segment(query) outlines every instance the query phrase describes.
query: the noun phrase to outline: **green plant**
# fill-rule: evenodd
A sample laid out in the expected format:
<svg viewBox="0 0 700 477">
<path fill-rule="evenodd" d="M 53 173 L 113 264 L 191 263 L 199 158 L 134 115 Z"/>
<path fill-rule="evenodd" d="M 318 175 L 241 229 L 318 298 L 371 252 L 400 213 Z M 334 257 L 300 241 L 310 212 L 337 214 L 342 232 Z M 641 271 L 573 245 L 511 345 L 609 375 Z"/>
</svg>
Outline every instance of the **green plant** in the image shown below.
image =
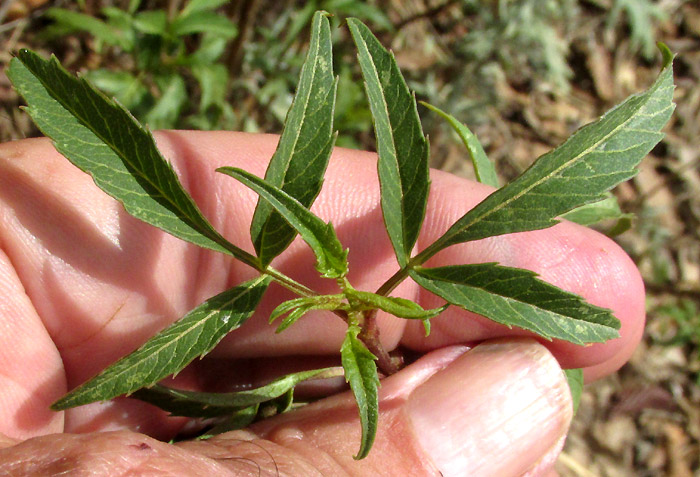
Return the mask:
<svg viewBox="0 0 700 477">
<path fill-rule="evenodd" d="M 57 411 L 126 394 L 153 402 L 176 414 L 199 417 L 225 416 L 217 431 L 248 423 L 265 407 L 281 410 L 289 408 L 293 385 L 306 378 L 337 372 L 328 369 L 287 376 L 261 390 L 223 395 L 170 390 L 155 383 L 180 370 L 198 356 L 208 353 L 228 332 L 242 325 L 251 316 L 272 280 L 299 295 L 275 308 L 269 321 L 284 317 L 277 329 L 283 331 L 310 310 L 329 310 L 347 322 L 347 333 L 340 352 L 344 373 L 357 401 L 362 423 L 362 439 L 357 459 L 366 456 L 372 445 L 378 418 L 378 367 L 386 373 L 396 372 L 396 364 L 381 346 L 375 322 L 378 309 L 402 318 L 421 320 L 429 334 L 431 321 L 449 306 L 457 306 L 505 325 L 519 327 L 549 339 L 563 339 L 578 344 L 600 342 L 617 337 L 620 324 L 610 311 L 586 303 L 582 298 L 539 280 L 533 272 L 489 263 L 426 268 L 422 264 L 445 247 L 497 235 L 547 228 L 557 223 L 557 217 L 579 206 L 604 199 L 607 190 L 634 175 L 636 166 L 662 137 L 661 130 L 673 112 L 672 54 L 662 46 L 666 66 L 649 91 L 633 96 L 544 156 L 513 182 L 497 190 L 454 223 L 444 235 L 416 254 L 412 253 L 426 210 L 429 186 L 428 143 L 422 132 L 415 101 L 393 57 L 358 19 L 347 20 L 354 40 L 375 127 L 382 213 L 400 269 L 374 292 L 355 289 L 347 279 L 347 253 L 331 225 L 308 211 L 319 191 L 334 142 L 333 117 L 337 82 L 333 75 L 330 25 L 323 11 L 314 14 L 310 45 L 295 98 L 287 116 L 280 141 L 263 179 L 237 168 L 225 167 L 218 169 L 260 194 L 250 231 L 257 255 L 252 255 L 226 240 L 208 223 L 158 150 L 149 131 L 132 118 L 126 110 L 97 91 L 90 83 L 67 73 L 54 57 L 48 61 L 25 49 L 12 62 L 8 75 L 28 104 L 28 113 L 64 156 L 93 177 L 97 185 L 120 202 L 134 216 L 181 239 L 232 256 L 256 270 L 259 276 L 210 298 L 137 349 L 53 404 Z M 269 263 L 289 245 L 298 233 L 314 252 L 318 273 L 337 284 L 338 293 L 322 295 L 272 268 Z M 444 306 L 427 311 L 410 300 L 389 296 L 396 286 L 408 277 L 446 301 Z M 474 136 L 465 136 L 473 155 L 481 156 L 483 151 Z M 484 156 L 474 163 L 483 170 L 492 166 Z M 580 384 L 580 372 L 572 372 L 571 382 Z"/>
<path fill-rule="evenodd" d="M 47 16 L 55 21 L 44 34 L 52 36 L 75 32 L 87 32 L 93 37 L 98 51 L 111 47 L 128 56 L 128 68 L 118 71 L 102 68 L 87 72 L 86 76 L 101 90 L 114 97 L 137 117 L 154 129 L 180 127 L 211 129 L 230 124 L 234 116 L 233 110 L 226 102 L 229 78 L 227 67 L 219 62 L 228 44 L 237 34 L 237 27 L 222 14 L 214 10 L 228 1 L 224 0 L 191 0 L 170 19 L 165 10 L 138 11 L 141 0 L 132 0 L 126 11 L 115 7 L 106 7 L 101 10 L 104 20 L 68 9 L 52 8 L 47 11 Z M 195 111 L 189 106 L 195 91 L 199 92 L 199 103 Z"/>
<path fill-rule="evenodd" d="M 659 336 L 653 339 L 660 344 L 668 346 L 686 346 L 690 348 L 689 358 L 695 362 L 695 370 L 700 362 L 700 314 L 696 303 L 689 299 L 684 298 L 664 304 L 654 308 L 650 313 L 655 317 Z M 700 372 L 696 377 L 696 384 L 700 387 Z"/>
<path fill-rule="evenodd" d="M 234 82 L 234 95 L 241 99 L 255 98 L 256 102 L 244 101 L 248 105 L 240 114 L 240 127 L 247 131 L 257 131 L 282 124 L 293 97 L 299 70 L 304 61 L 303 44 L 299 39 L 304 37 L 303 32 L 310 26 L 314 12 L 318 10 L 334 12 L 330 19 L 332 36 L 337 40 L 341 19 L 349 16 L 367 20 L 381 30 L 392 30 L 392 24 L 382 11 L 370 2 L 354 0 L 316 0 L 303 3 L 301 8 L 290 8 L 285 6 L 269 16 L 272 20 L 259 19 L 256 23 L 257 38 L 242 45 L 244 52 L 240 67 L 242 77 Z M 337 146 L 360 148 L 362 142 L 357 136 L 371 129 L 371 118 L 361 85 L 355 81 L 359 72 L 355 66 L 337 60 L 343 57 L 346 48 L 341 49 L 336 46 L 333 56 L 339 67 L 339 87 L 344 93 L 338 97 L 335 107 L 334 123 L 339 132 Z M 262 77 L 265 81 L 256 81 Z"/>
<path fill-rule="evenodd" d="M 630 31 L 630 43 L 633 51 L 638 51 L 644 58 L 648 60 L 652 58 L 654 54 L 655 38 L 654 40 L 655 28 L 655 22 L 666 18 L 666 13 L 660 5 L 652 0 L 614 0 L 607 22 L 608 27 L 611 28 L 620 21 L 621 16 L 624 14 Z"/>
</svg>

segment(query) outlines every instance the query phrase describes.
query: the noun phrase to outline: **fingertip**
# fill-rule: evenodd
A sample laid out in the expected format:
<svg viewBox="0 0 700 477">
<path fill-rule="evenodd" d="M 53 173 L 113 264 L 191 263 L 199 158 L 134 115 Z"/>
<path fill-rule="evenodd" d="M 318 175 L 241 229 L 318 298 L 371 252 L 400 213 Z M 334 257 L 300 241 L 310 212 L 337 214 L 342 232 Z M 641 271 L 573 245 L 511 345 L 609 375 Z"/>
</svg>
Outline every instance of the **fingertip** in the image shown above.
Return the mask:
<svg viewBox="0 0 700 477">
<path fill-rule="evenodd" d="M 560 250 L 571 248 L 572 252 L 566 259 L 559 262 L 544 263 L 539 270 L 542 278 L 554 284 L 579 295 L 594 305 L 609 309 L 620 322 L 620 337 L 603 343 L 581 346 L 561 341 L 553 342 L 550 348 L 565 368 L 592 368 L 588 375 L 599 377 L 614 371 L 623 365 L 629 358 L 641 339 L 645 321 L 645 293 L 643 280 L 637 267 L 624 250 L 611 239 L 591 229 L 572 223 L 565 222 L 552 229 L 553 239 L 565 244 Z M 534 253 L 530 260 L 534 260 L 538 253 Z M 539 257 L 546 253 L 540 252 Z"/>
<path fill-rule="evenodd" d="M 640 340 L 645 318 L 644 284 L 637 267 L 621 247 L 608 237 L 591 229 L 565 221 L 555 226 L 541 230 L 503 235 L 449 247 L 432 258 L 427 264 L 434 266 L 470 263 L 497 262 L 502 265 L 532 270 L 542 279 L 563 289 L 581 296 L 592 304 L 609 309 L 621 322 L 620 337 L 601 344 L 580 346 L 561 341 L 545 342 L 565 367 L 596 367 L 596 372 L 591 371 L 591 376 L 611 371 L 622 365 L 629 357 Z M 437 239 L 457 220 L 494 190 L 490 187 L 468 181 L 444 172 L 434 171 L 428 212 L 420 240 L 420 248 L 424 248 Z M 454 309 L 433 320 L 433 336 L 427 340 L 422 337 L 417 326 L 408 327 L 402 343 L 419 350 L 461 342 L 475 342 L 496 337 L 528 334 L 516 327 L 511 330 L 485 319 Z M 422 293 L 423 306 L 432 307 L 437 303 L 430 294 Z"/>
<path fill-rule="evenodd" d="M 443 370 L 438 372 L 414 391 L 408 400 L 408 413 L 412 421 L 418 441 L 443 475 L 524 475 L 538 475 L 535 471 L 551 465 L 560 451 L 572 416 L 572 409 L 569 391 L 557 362 L 546 348 L 531 340 L 518 339 L 485 343 L 464 354 Z"/>
</svg>

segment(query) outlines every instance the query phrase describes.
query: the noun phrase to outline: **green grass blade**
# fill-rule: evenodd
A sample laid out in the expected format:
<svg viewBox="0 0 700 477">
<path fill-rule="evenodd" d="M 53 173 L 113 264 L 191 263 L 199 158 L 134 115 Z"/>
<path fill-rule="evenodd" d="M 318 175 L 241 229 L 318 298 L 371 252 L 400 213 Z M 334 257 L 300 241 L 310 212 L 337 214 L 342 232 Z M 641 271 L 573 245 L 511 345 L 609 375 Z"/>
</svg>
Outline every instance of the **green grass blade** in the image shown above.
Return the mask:
<svg viewBox="0 0 700 477">
<path fill-rule="evenodd" d="M 61 398 L 50 407 L 55 410 L 61 410 L 94 402 L 107 400 L 120 395 L 132 393 L 140 388 L 152 385 L 162 379 L 181 370 L 194 359 L 208 353 L 227 333 L 237 328 L 252 315 L 269 283 L 270 279 L 261 276 L 212 297 L 148 341 L 140 348 L 108 367 L 98 375 Z"/>
<path fill-rule="evenodd" d="M 429 189 L 429 176 L 428 172 L 429 146 L 422 130 L 414 96 L 410 92 L 392 54 L 383 47 L 366 26 L 356 19 L 350 17 L 348 24 L 358 51 L 358 58 L 362 71 L 377 138 L 378 168 L 381 190 L 381 202 L 385 224 L 399 263 L 402 267 L 406 265 L 421 228 L 425 213 Z"/>
<path fill-rule="evenodd" d="M 601 342 L 619 337 L 620 322 L 608 310 L 587 303 L 579 296 L 560 289 L 537 278 L 535 273 L 528 270 L 506 267 L 493 263 L 485 263 L 431 268 L 418 268 L 410 274 L 418 284 L 449 302 L 464 309 L 510 327 L 514 326 L 531 331 L 547 339 L 561 339 L 580 345 L 588 343 Z"/>
<path fill-rule="evenodd" d="M 253 190 L 274 207 L 301 236 L 312 249 L 317 259 L 316 269 L 326 278 L 340 278 L 345 276 L 348 270 L 347 253 L 338 239 L 334 229 L 330 223 L 325 223 L 295 199 L 280 189 L 267 183 L 262 179 L 241 169 L 230 167 L 223 167 L 216 170 L 238 180 Z"/>
<path fill-rule="evenodd" d="M 298 384 L 307 380 L 342 376 L 341 367 L 318 369 L 289 374 L 281 377 L 261 387 L 236 392 L 224 393 L 213 393 L 178 390 L 159 385 L 148 388 L 141 389 L 133 393 L 132 397 L 151 403 L 177 416 L 198 417 L 213 417 L 231 414 L 241 409 L 278 398 L 294 388 Z"/>
<path fill-rule="evenodd" d="M 440 238 L 421 254 L 422 260 L 450 245 L 503 234 L 547 228 L 557 223 L 556 218 L 575 207 L 603 199 L 606 191 L 635 175 L 640 161 L 664 137 L 661 131 L 673 112 L 673 82 L 671 58 L 665 49 L 667 64 L 651 88 L 645 92 L 631 97 L 607 113 L 603 117 L 581 129 L 560 146 L 541 157 L 517 179 L 493 193 L 461 218 Z"/>
<path fill-rule="evenodd" d="M 468 127 L 459 121 L 453 116 L 434 106 L 426 102 L 421 102 L 422 105 L 439 115 L 448 122 L 448 123 L 459 136 L 467 150 L 473 165 L 476 177 L 479 182 L 498 188 L 499 183 L 494 164 L 488 158 L 478 138 L 471 131 Z"/>
<path fill-rule="evenodd" d="M 350 385 L 359 409 L 362 432 L 361 445 L 355 459 L 361 459 L 367 456 L 375 439 L 378 422 L 378 391 L 379 381 L 375 362 L 376 358 L 357 337 L 360 330 L 358 326 L 353 325 L 349 327 L 341 349 L 341 358 L 346 380 Z"/>
<path fill-rule="evenodd" d="M 161 155 L 150 132 L 136 121 L 127 110 L 106 97 L 85 80 L 70 75 L 54 57 L 47 61 L 29 50 L 21 50 L 11 63 L 8 74 L 15 87 L 28 103 L 28 112 L 41 131 L 53 140 L 58 151 L 79 168 L 92 176 L 96 184 L 108 194 L 121 202 L 130 214 L 177 237 L 200 246 L 231 254 L 254 267 L 257 259 L 226 241 L 203 216 L 195 203 L 182 186 L 170 164 Z"/>
<path fill-rule="evenodd" d="M 310 48 L 300 76 L 297 92 L 288 113 L 279 143 L 266 172 L 265 180 L 289 194 L 306 207 L 310 207 L 320 190 L 334 143 L 333 120 L 337 83 L 333 75 L 330 25 L 325 12 L 316 12 L 313 18 Z M 265 266 L 290 245 L 296 234 L 295 229 L 265 201 L 261 199 L 257 205 L 251 226 L 251 237 L 261 263 Z"/>
</svg>

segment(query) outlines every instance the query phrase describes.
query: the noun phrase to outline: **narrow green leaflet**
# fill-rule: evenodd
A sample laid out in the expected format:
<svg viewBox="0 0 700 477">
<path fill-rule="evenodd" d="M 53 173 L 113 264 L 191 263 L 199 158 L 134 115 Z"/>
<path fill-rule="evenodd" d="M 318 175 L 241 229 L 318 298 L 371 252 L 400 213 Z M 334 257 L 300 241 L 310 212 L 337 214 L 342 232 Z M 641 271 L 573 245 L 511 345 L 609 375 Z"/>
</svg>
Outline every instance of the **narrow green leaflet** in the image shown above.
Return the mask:
<svg viewBox="0 0 700 477">
<path fill-rule="evenodd" d="M 608 192 L 603 200 L 578 207 L 562 215 L 561 218 L 586 226 L 593 225 L 602 221 L 616 219 L 618 222 L 614 228 L 619 229 L 623 229 L 619 233 L 625 230 L 624 226 L 630 227 L 634 214 L 622 212 L 617 199 L 613 194 Z"/>
<path fill-rule="evenodd" d="M 252 315 L 269 283 L 269 278 L 261 276 L 225 291 L 209 299 L 151 339 L 138 349 L 107 368 L 98 375 L 61 398 L 50 407 L 55 410 L 61 410 L 97 401 L 104 401 L 120 395 L 132 393 L 142 387 L 152 385 L 165 377 L 178 372 L 197 357 L 205 355 L 228 333 L 237 328 Z"/>
<path fill-rule="evenodd" d="M 342 369 L 338 367 L 333 367 L 293 373 L 279 378 L 263 386 L 253 389 L 227 393 L 213 393 L 178 390 L 159 385 L 141 389 L 133 393 L 132 397 L 148 402 L 177 416 L 198 417 L 213 417 L 231 414 L 244 408 L 276 399 L 291 390 L 301 382 L 312 379 L 323 379 L 342 376 Z"/>
<path fill-rule="evenodd" d="M 326 278 L 339 278 L 344 277 L 348 270 L 347 253 L 338 239 L 331 223 L 326 224 L 295 199 L 279 189 L 267 183 L 262 179 L 241 169 L 230 167 L 223 167 L 216 170 L 238 180 L 253 190 L 272 205 L 302 237 L 309 245 L 315 253 L 317 260 L 316 269 Z"/>
<path fill-rule="evenodd" d="M 378 170 L 381 189 L 381 202 L 385 224 L 399 263 L 402 267 L 406 265 L 421 228 L 425 213 L 429 189 L 429 176 L 428 172 L 429 146 L 423 134 L 414 96 L 410 92 L 392 54 L 386 50 L 366 26 L 356 19 L 350 17 L 348 24 L 358 51 L 358 58 L 362 71 L 377 138 Z"/>
<path fill-rule="evenodd" d="M 136 14 L 133 20 L 133 25 L 135 29 L 141 32 L 153 35 L 165 35 L 168 23 L 167 14 L 165 10 L 154 10 L 150 11 L 143 11 Z"/>
<path fill-rule="evenodd" d="M 583 391 L 584 382 L 583 369 L 567 369 L 563 371 L 566 377 L 570 389 L 574 413 L 576 413 L 579 407 L 580 401 Z"/>
<path fill-rule="evenodd" d="M 55 57 L 47 61 L 29 50 L 22 50 L 11 62 L 8 74 L 15 87 L 28 103 L 28 112 L 41 131 L 53 140 L 57 150 L 78 167 L 92 176 L 96 184 L 108 194 L 121 202 L 130 214 L 175 236 L 203 247 L 230 254 L 255 267 L 256 259 L 228 242 L 214 230 L 182 186 L 170 164 L 162 157 L 150 132 L 139 124 L 127 110 L 107 98 L 84 79 L 74 77 L 64 70 Z"/>
<path fill-rule="evenodd" d="M 282 303 L 274 309 L 270 316 L 269 321 L 271 323 L 284 314 L 289 313 L 276 330 L 279 333 L 287 328 L 306 313 L 312 310 L 328 310 L 347 309 L 347 303 L 343 303 L 344 295 L 340 294 L 336 295 L 328 295 L 296 298 Z"/>
<path fill-rule="evenodd" d="M 499 183 L 494 164 L 488 158 L 480 142 L 476 136 L 468 127 L 459 121 L 453 116 L 434 106 L 426 102 L 421 102 L 422 105 L 444 118 L 458 135 L 462 141 L 468 152 L 473 165 L 476 177 L 479 182 L 498 188 Z"/>
<path fill-rule="evenodd" d="M 333 75 L 330 25 L 325 12 L 316 12 L 313 17 L 311 39 L 308 53 L 302 69 L 295 98 L 288 112 L 280 141 L 267 169 L 265 180 L 289 194 L 306 207 L 310 207 L 320 190 L 336 136 L 333 132 L 333 120 L 337 83 Z M 296 235 L 296 230 L 263 199 L 258 202 L 251 226 L 251 236 L 262 265 L 266 266 L 290 244 Z"/>
<path fill-rule="evenodd" d="M 666 64 L 658 79 L 648 91 L 631 97 L 607 113 L 603 117 L 581 129 L 559 147 L 539 158 L 533 165 L 514 181 L 493 193 L 461 218 L 438 240 L 421 253 L 421 259 L 425 259 L 447 246 L 497 235 L 546 228 L 557 223 L 556 217 L 580 205 L 601 200 L 607 190 L 635 175 L 640 161 L 664 136 L 660 131 L 667 122 L 674 110 L 673 97 L 672 56 L 667 48 L 663 47 Z"/>
<path fill-rule="evenodd" d="M 361 445 L 355 459 L 361 459 L 367 456 L 375 438 L 378 424 L 378 391 L 379 381 L 375 362 L 376 358 L 357 337 L 361 329 L 355 325 L 350 325 L 347 331 L 346 337 L 341 348 L 341 359 L 345 374 L 345 379 L 349 383 L 358 406 L 362 430 Z"/>
<path fill-rule="evenodd" d="M 418 268 L 409 274 L 418 284 L 453 304 L 509 327 L 515 326 L 534 332 L 547 339 L 563 339 L 579 345 L 596 342 L 601 342 L 619 337 L 620 322 L 608 310 L 587 303 L 579 296 L 560 289 L 537 278 L 533 271 L 501 266 L 495 263 L 484 263 L 433 268 Z"/>
<path fill-rule="evenodd" d="M 259 405 L 255 404 L 236 411 L 231 415 L 218 423 L 213 427 L 195 439 L 199 440 L 205 440 L 220 434 L 244 428 L 252 424 L 258 414 L 259 409 Z"/>
<path fill-rule="evenodd" d="M 398 297 L 388 297 L 369 292 L 351 289 L 346 289 L 345 292 L 349 299 L 358 301 L 369 309 L 379 309 L 398 317 L 408 319 L 412 319 L 427 320 L 436 316 L 444 311 L 448 305 L 439 308 L 426 310 L 416 303 L 410 300 Z"/>
</svg>

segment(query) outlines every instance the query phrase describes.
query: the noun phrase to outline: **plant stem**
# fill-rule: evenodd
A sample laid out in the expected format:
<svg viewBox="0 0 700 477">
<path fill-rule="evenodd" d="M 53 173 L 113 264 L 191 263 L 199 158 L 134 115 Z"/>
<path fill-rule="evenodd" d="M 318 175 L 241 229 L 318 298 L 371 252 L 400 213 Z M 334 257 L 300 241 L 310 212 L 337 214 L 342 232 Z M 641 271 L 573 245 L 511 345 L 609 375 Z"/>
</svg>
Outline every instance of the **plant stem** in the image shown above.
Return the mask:
<svg viewBox="0 0 700 477">
<path fill-rule="evenodd" d="M 436 242 L 409 260 L 409 262 L 404 267 L 400 269 L 379 287 L 375 293 L 379 295 L 386 296 L 398 286 L 409 275 L 410 271 L 416 267 L 421 265 L 439 251 L 442 249 L 438 246 L 433 246 L 438 242 Z"/>
<path fill-rule="evenodd" d="M 261 273 L 269 276 L 278 283 L 298 295 L 306 297 L 316 296 L 320 294 L 287 276 L 275 269 L 271 267 L 262 268 L 257 257 L 231 244 L 223 238 L 214 237 L 215 241 L 228 250 L 234 258 L 235 258 Z"/>
<path fill-rule="evenodd" d="M 376 310 L 366 313 L 364 322 L 362 323 L 361 330 L 358 337 L 364 343 L 367 348 L 377 359 L 377 367 L 386 375 L 392 375 L 399 371 L 399 368 L 381 344 L 379 334 L 379 330 L 376 324 Z"/>
<path fill-rule="evenodd" d="M 307 297 L 317 296 L 320 294 L 287 276 L 272 267 L 268 267 L 263 270 L 259 270 L 260 272 L 269 276 L 275 281 L 286 288 L 300 296 Z"/>
<path fill-rule="evenodd" d="M 377 358 L 377 364 L 381 371 L 388 375 L 393 374 L 399 370 L 399 368 L 386 351 L 381 344 L 379 338 L 379 330 L 376 322 L 377 308 L 366 313 L 363 322 L 360 337 L 367 347 Z M 380 286 L 375 293 L 378 295 L 386 296 L 390 293 L 404 280 L 408 277 L 410 271 L 417 266 L 422 264 L 438 252 L 441 248 L 430 246 L 408 261 L 407 265 L 400 269 Z"/>
</svg>

